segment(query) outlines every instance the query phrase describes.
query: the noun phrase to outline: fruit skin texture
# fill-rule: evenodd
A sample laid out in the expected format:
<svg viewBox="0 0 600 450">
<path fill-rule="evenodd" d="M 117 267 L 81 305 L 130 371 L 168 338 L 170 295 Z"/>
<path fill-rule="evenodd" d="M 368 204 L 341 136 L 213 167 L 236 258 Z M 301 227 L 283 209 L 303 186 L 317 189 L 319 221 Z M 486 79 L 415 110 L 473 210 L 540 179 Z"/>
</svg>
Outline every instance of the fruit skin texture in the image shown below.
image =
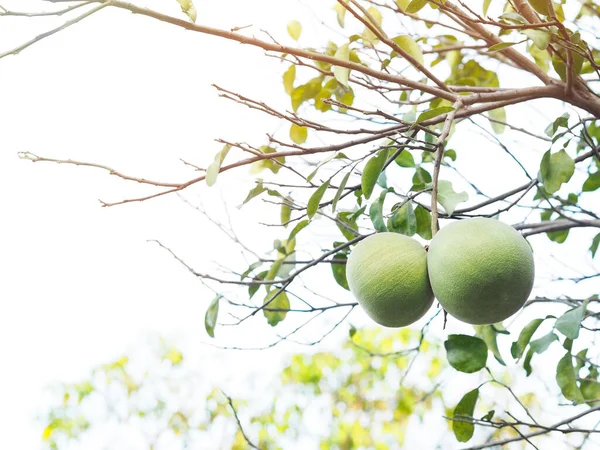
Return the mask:
<svg viewBox="0 0 600 450">
<path fill-rule="evenodd" d="M 400 327 L 409 325 L 422 317 L 431 307 L 434 297 L 428 278 L 427 265 L 427 254 L 423 246 L 410 237 L 390 232 L 384 232 L 367 237 L 354 248 L 347 261 L 346 272 L 348 283 L 351 291 L 362 307 L 375 322 L 386 327 Z"/>
<path fill-rule="evenodd" d="M 491 324 L 503 321 L 519 310 L 526 301 L 532 289 L 535 275 L 533 255 L 528 243 L 514 228 L 496 220 L 485 218 L 475 218 L 455 222 L 441 229 L 434 237 L 430 245 L 427 257 L 428 268 L 431 285 L 438 301 L 450 315 L 466 323 L 477 325 Z"/>
</svg>

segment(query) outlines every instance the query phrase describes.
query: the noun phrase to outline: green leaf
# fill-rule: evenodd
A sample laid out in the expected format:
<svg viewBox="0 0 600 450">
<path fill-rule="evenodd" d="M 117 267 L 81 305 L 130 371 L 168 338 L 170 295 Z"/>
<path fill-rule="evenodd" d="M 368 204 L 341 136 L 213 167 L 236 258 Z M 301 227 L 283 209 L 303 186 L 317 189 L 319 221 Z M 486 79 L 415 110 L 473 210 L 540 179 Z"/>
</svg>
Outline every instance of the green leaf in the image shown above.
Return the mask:
<svg viewBox="0 0 600 450">
<path fill-rule="evenodd" d="M 413 14 L 418 12 L 419 11 L 427 4 L 428 0 L 412 0 L 408 5 L 405 10 L 408 14 L 409 13 Z"/>
<path fill-rule="evenodd" d="M 600 233 L 593 238 L 592 243 L 590 247 L 590 251 L 592 255 L 592 258 L 595 258 L 595 255 L 599 247 L 600 243 Z"/>
<path fill-rule="evenodd" d="M 249 296 L 250 300 L 260 288 L 262 286 L 259 284 L 252 284 L 254 285 L 250 285 L 248 289 Z M 264 280 L 267 275 L 269 271 L 265 270 L 257 275 L 253 280 L 254 281 L 259 281 Z"/>
<path fill-rule="evenodd" d="M 422 65 L 424 62 L 424 58 L 421 50 L 419 46 L 410 36 L 406 35 L 400 35 L 391 39 L 399 47 L 411 56 Z"/>
<path fill-rule="evenodd" d="M 383 205 L 387 192 L 385 189 L 380 195 L 378 199 L 371 204 L 369 211 L 369 215 L 374 227 L 377 231 L 384 232 L 388 231 L 384 221 L 383 214 Z"/>
<path fill-rule="evenodd" d="M 473 373 L 478 371 L 485 367 L 488 353 L 488 349 L 484 341 L 476 337 L 465 335 L 450 334 L 444 344 L 447 354 L 448 361 L 452 367 L 461 372 L 468 373 Z"/>
<path fill-rule="evenodd" d="M 344 28 L 345 24 L 345 18 L 346 10 L 345 6 L 339 3 L 336 3 L 333 8 L 336 12 L 337 16 L 337 20 L 340 27 Z"/>
<path fill-rule="evenodd" d="M 532 372 L 531 360 L 534 353 L 532 349 L 530 349 L 526 355 L 526 356 L 523 363 L 523 368 L 524 368 L 526 372 L 526 373 L 527 378 Z"/>
<path fill-rule="evenodd" d="M 293 91 L 296 74 L 296 67 L 295 65 L 291 65 L 284 73 L 283 78 L 283 83 L 285 91 L 288 95 L 291 95 Z"/>
<path fill-rule="evenodd" d="M 563 230 L 548 232 L 546 234 L 549 239 L 554 242 L 561 244 L 566 240 L 569 234 L 570 229 L 565 229 L 567 230 Z"/>
<path fill-rule="evenodd" d="M 261 194 L 267 190 L 268 189 L 263 186 L 262 182 L 259 182 L 254 188 L 250 190 L 247 196 L 243 202 L 242 205 L 247 203 L 247 202 Z"/>
<path fill-rule="evenodd" d="M 451 182 L 444 180 L 440 180 L 438 184 L 438 203 L 443 207 L 445 211 L 448 215 L 452 215 L 456 208 L 458 204 L 468 200 L 468 194 L 465 192 L 456 193 L 453 189 Z"/>
<path fill-rule="evenodd" d="M 282 203 L 280 212 L 280 216 L 281 224 L 286 228 L 291 217 L 291 210 L 290 205 L 293 205 L 293 201 L 290 196 L 286 197 Z"/>
<path fill-rule="evenodd" d="M 288 33 L 292 39 L 297 40 L 298 40 L 302 32 L 302 26 L 299 21 L 293 20 L 288 23 L 287 28 Z"/>
<path fill-rule="evenodd" d="M 423 239 L 428 240 L 432 239 L 431 220 L 432 222 L 431 214 L 429 211 L 420 205 L 419 205 L 414 209 L 416 220 L 416 231 Z"/>
<path fill-rule="evenodd" d="M 365 166 L 362 174 L 361 181 L 362 191 L 365 198 L 368 199 L 371 195 L 386 161 L 388 152 L 387 150 L 382 150 L 375 156 L 370 159 Z"/>
<path fill-rule="evenodd" d="M 214 330 L 217 323 L 219 308 L 219 302 L 222 297 L 221 295 L 217 295 L 212 301 L 207 310 L 205 314 L 205 328 L 207 333 L 210 337 L 214 338 Z"/>
<path fill-rule="evenodd" d="M 493 130 L 497 134 L 502 134 L 505 130 L 506 126 L 503 122 L 502 124 L 494 121 L 505 122 L 507 121 L 506 111 L 504 107 L 500 108 L 489 111 L 489 118 L 495 120 L 495 121 L 490 120 L 490 124 Z"/>
<path fill-rule="evenodd" d="M 491 421 L 495 413 L 495 410 L 491 410 L 489 411 L 480 419 L 483 421 Z"/>
<path fill-rule="evenodd" d="M 222 164 L 224 160 L 231 148 L 231 145 L 227 144 L 215 156 L 213 161 L 207 169 L 206 172 L 205 180 L 208 186 L 213 186 L 215 183 L 220 170 Z"/>
<path fill-rule="evenodd" d="M 600 170 L 599 170 L 594 173 L 590 174 L 589 176 L 584 183 L 582 187 L 582 191 L 585 192 L 589 192 L 597 190 L 600 186 Z"/>
<path fill-rule="evenodd" d="M 600 400 L 600 382 L 586 379 L 581 381 L 580 390 L 587 404 L 591 407 L 597 406 L 598 402 L 592 400 Z"/>
<path fill-rule="evenodd" d="M 285 163 L 285 157 L 274 157 L 276 158 L 264 159 L 252 163 L 249 173 L 254 174 L 259 173 L 265 169 L 269 169 L 271 172 L 276 173 L 280 170 L 281 164 Z M 267 154 L 271 154 L 278 152 L 274 148 L 266 146 L 261 146 L 259 149 L 262 153 Z"/>
<path fill-rule="evenodd" d="M 452 160 L 452 161 L 456 161 L 457 155 L 455 150 L 451 149 L 444 151 L 443 156 L 444 157 L 446 157 Z"/>
<path fill-rule="evenodd" d="M 187 15 L 191 22 L 195 23 L 195 22 L 197 18 L 197 12 L 192 0 L 177 0 L 180 6 L 182 11 Z"/>
<path fill-rule="evenodd" d="M 568 311 L 556 320 L 555 329 L 570 339 L 578 339 L 580 328 L 585 312 L 588 303 L 584 303 L 584 304 Z"/>
<path fill-rule="evenodd" d="M 333 73 L 336 80 L 343 86 L 348 87 L 348 82 L 350 73 L 350 69 L 345 67 L 337 66 L 333 66 Z M 334 56 L 338 59 L 345 61 L 349 61 L 350 55 L 349 45 L 350 44 L 346 43 L 338 48 Z"/>
<path fill-rule="evenodd" d="M 395 158 L 395 162 L 401 167 L 409 168 L 414 167 L 415 167 L 415 163 L 413 155 L 407 150 L 405 149 Z"/>
<path fill-rule="evenodd" d="M 290 234 L 288 238 L 288 242 L 295 238 L 296 235 L 309 224 L 309 220 L 304 220 L 300 221 L 294 228 Z"/>
<path fill-rule="evenodd" d="M 348 171 L 342 180 L 340 184 L 332 202 L 332 210 L 334 213 L 337 207 L 337 204 L 341 196 L 342 195 L 351 173 L 352 172 Z"/>
<path fill-rule="evenodd" d="M 564 113 L 553 121 L 545 130 L 545 134 L 550 137 L 552 137 L 560 127 L 567 128 L 568 128 L 569 113 Z"/>
<path fill-rule="evenodd" d="M 342 223 L 335 222 L 338 228 L 346 239 L 350 240 L 355 238 L 359 234 L 351 231 L 352 230 L 357 231 L 358 227 L 356 223 L 356 220 L 352 217 L 353 213 L 352 211 L 347 211 L 341 212 L 337 215 L 337 220 Z M 362 207 L 360 211 L 365 209 Z"/>
<path fill-rule="evenodd" d="M 477 402 L 479 393 L 479 389 L 475 389 L 465 394 L 455 408 L 453 416 L 455 418 L 462 418 L 464 419 L 473 417 L 475 406 Z M 454 420 L 452 424 L 453 431 L 457 440 L 460 442 L 468 442 L 474 434 L 474 424 L 457 420 Z"/>
<path fill-rule="evenodd" d="M 307 211 L 308 218 L 311 219 L 316 213 L 319 207 L 321 200 L 329 185 L 329 181 L 327 181 L 317 189 L 311 196 L 308 202 Z"/>
<path fill-rule="evenodd" d="M 377 8 L 373 7 L 369 7 L 367 11 L 371 18 L 365 15 L 364 19 L 368 22 L 378 27 L 381 26 L 382 20 L 383 22 L 383 17 L 381 13 Z M 371 30 L 369 27 L 365 26 L 362 35 L 364 40 L 369 41 L 373 44 L 377 42 L 379 39 Z"/>
<path fill-rule="evenodd" d="M 491 53 L 499 51 L 513 46 L 519 43 L 517 42 L 501 42 L 491 46 L 488 48 L 488 52 Z"/>
<path fill-rule="evenodd" d="M 534 319 L 522 329 L 517 340 L 512 344 L 511 349 L 511 355 L 516 359 L 520 359 L 522 356 L 533 335 L 545 319 Z"/>
<path fill-rule="evenodd" d="M 574 172 L 575 166 L 574 160 L 563 149 L 553 155 L 549 149 L 543 156 L 540 167 L 540 172 L 543 184 L 547 192 L 552 194 L 558 191 L 563 183 L 569 182 Z"/>
<path fill-rule="evenodd" d="M 540 354 L 546 351 L 553 342 L 558 341 L 558 337 L 554 332 L 550 332 L 538 339 L 531 341 L 530 346 L 531 351 L 534 353 Z"/>
<path fill-rule="evenodd" d="M 315 98 L 321 91 L 322 77 L 315 77 L 304 84 L 294 88 L 290 96 L 292 105 L 293 111 L 296 112 L 301 104 L 308 100 Z"/>
<path fill-rule="evenodd" d="M 499 16 L 499 18 L 507 22 L 508 22 L 519 25 L 520 24 L 526 24 L 527 20 L 522 16 L 514 12 L 507 12 Z"/>
<path fill-rule="evenodd" d="M 304 126 L 300 126 L 296 124 L 292 124 L 290 128 L 290 137 L 293 142 L 299 145 L 303 144 L 306 140 L 308 135 L 308 128 Z"/>
<path fill-rule="evenodd" d="M 576 376 L 572 361 L 572 356 L 570 352 L 567 352 L 559 362 L 556 369 L 556 379 L 557 383 L 560 388 L 563 395 L 566 399 L 571 400 L 576 403 L 580 403 L 584 401 L 582 394 L 576 382 Z"/>
<path fill-rule="evenodd" d="M 546 49 L 550 43 L 551 39 L 551 35 L 549 32 L 539 29 L 525 29 L 519 31 L 525 35 L 532 40 L 533 44 L 540 50 L 546 50 Z"/>
<path fill-rule="evenodd" d="M 428 187 L 432 180 L 431 174 L 426 170 L 422 166 L 418 166 L 413 176 L 412 181 L 413 185 L 411 188 L 412 191 L 419 191 L 424 189 Z"/>
<path fill-rule="evenodd" d="M 414 124 L 420 123 L 438 116 L 454 111 L 455 108 L 450 106 L 441 106 L 443 107 L 434 108 L 421 113 L 416 120 Z"/>
<path fill-rule="evenodd" d="M 482 326 L 474 326 L 477 336 L 483 340 L 496 359 L 499 363 L 505 366 L 506 365 L 499 351 L 497 343 L 497 337 L 498 333 L 493 325 L 484 325 Z"/>
<path fill-rule="evenodd" d="M 417 230 L 417 221 L 415 213 L 413 209 L 412 201 L 408 201 L 394 212 L 392 216 L 388 220 L 387 226 L 390 231 L 402 234 L 409 236 L 413 236 Z"/>
<path fill-rule="evenodd" d="M 332 270 L 333 276 L 338 285 L 342 287 L 347 290 L 349 290 L 346 274 L 346 264 L 340 263 L 331 263 L 330 265 Z M 347 260 L 347 255 L 343 253 L 339 253 L 334 256 L 334 259 L 338 259 Z"/>
<path fill-rule="evenodd" d="M 290 308 L 290 303 L 286 293 L 277 289 L 269 292 L 265 298 L 263 304 L 268 304 L 263 311 L 265 317 L 269 325 L 273 327 L 285 319 L 287 312 Z M 269 311 L 266 309 L 280 309 L 285 311 Z"/>
<path fill-rule="evenodd" d="M 484 0 L 483 5 L 483 16 L 487 16 L 487 14 L 491 1 L 492 0 Z"/>
<path fill-rule="evenodd" d="M 528 2 L 535 11 L 545 16 L 551 15 L 551 12 L 549 8 L 548 9 L 548 4 L 547 0 L 528 0 Z"/>
</svg>

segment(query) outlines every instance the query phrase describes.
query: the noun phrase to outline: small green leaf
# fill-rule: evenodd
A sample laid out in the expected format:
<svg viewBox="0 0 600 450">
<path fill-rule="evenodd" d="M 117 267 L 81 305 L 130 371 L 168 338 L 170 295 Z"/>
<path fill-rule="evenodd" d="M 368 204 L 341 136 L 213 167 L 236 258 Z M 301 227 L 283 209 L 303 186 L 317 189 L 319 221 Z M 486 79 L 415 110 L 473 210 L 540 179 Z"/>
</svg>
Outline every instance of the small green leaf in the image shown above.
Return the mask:
<svg viewBox="0 0 600 450">
<path fill-rule="evenodd" d="M 191 22 L 195 23 L 195 22 L 197 18 L 197 12 L 192 0 L 177 0 L 180 6 L 182 11 L 188 16 Z"/>
<path fill-rule="evenodd" d="M 585 192 L 589 192 L 597 190 L 600 186 L 600 170 L 599 170 L 595 172 L 589 175 L 589 176 L 584 183 L 582 187 L 582 191 Z"/>
<path fill-rule="evenodd" d="M 413 186 L 411 188 L 412 191 L 419 191 L 427 188 L 432 181 L 431 174 L 426 170 L 422 166 L 418 166 L 412 179 Z"/>
<path fill-rule="evenodd" d="M 299 21 L 293 20 L 288 23 L 287 28 L 288 33 L 292 39 L 297 40 L 298 40 L 302 32 L 302 26 Z"/>
<path fill-rule="evenodd" d="M 300 126 L 296 124 L 292 124 L 290 128 L 290 137 L 293 142 L 299 145 L 303 144 L 306 140 L 308 135 L 308 128 L 304 126 Z"/>
<path fill-rule="evenodd" d="M 458 204 L 468 200 L 468 194 L 465 192 L 456 193 L 453 189 L 451 182 L 444 180 L 440 180 L 438 184 L 438 203 L 443 207 L 445 211 L 448 215 L 452 215 L 456 208 Z"/>
<path fill-rule="evenodd" d="M 499 18 L 507 22 L 508 22 L 519 25 L 526 24 L 527 20 L 522 16 L 514 12 L 508 12 L 499 16 Z"/>
<path fill-rule="evenodd" d="M 364 19 L 368 22 L 378 27 L 381 26 L 382 20 L 383 22 L 383 17 L 381 13 L 377 8 L 373 7 L 369 7 L 367 11 L 371 17 L 365 15 Z M 369 27 L 365 26 L 364 30 L 362 34 L 364 40 L 369 41 L 373 44 L 379 40 L 377 36 L 373 33 Z"/>
<path fill-rule="evenodd" d="M 488 349 L 484 341 L 476 337 L 465 335 L 450 334 L 444 344 L 447 354 L 448 361 L 452 367 L 461 372 L 468 373 L 473 373 L 478 371 L 485 367 L 487 361 Z"/>
<path fill-rule="evenodd" d="M 401 167 L 410 168 L 415 167 L 415 163 L 413 155 L 407 150 L 405 149 L 395 158 L 395 162 Z"/>
<path fill-rule="evenodd" d="M 419 204 L 414 210 L 416 219 L 416 231 L 423 239 L 428 240 L 432 239 L 431 220 L 431 213 L 426 209 Z"/>
<path fill-rule="evenodd" d="M 296 235 L 309 224 L 309 220 L 304 220 L 300 221 L 294 228 L 290 234 L 288 238 L 288 242 L 295 238 Z"/>
<path fill-rule="evenodd" d="M 337 66 L 333 66 L 333 73 L 336 80 L 341 84 L 346 87 L 348 87 L 348 82 L 350 73 L 350 69 L 345 67 Z M 349 45 L 350 44 L 346 43 L 338 48 L 334 56 L 338 59 L 345 61 L 349 61 L 350 55 Z"/>
<path fill-rule="evenodd" d="M 205 328 L 207 333 L 210 337 L 214 338 L 214 330 L 217 323 L 219 308 L 219 302 L 222 297 L 221 295 L 217 295 L 212 301 L 207 310 L 205 314 Z"/>
<path fill-rule="evenodd" d="M 493 325 L 484 325 L 482 326 L 474 326 L 477 336 L 483 340 L 496 359 L 499 363 L 505 366 L 506 365 L 499 351 L 497 343 L 497 337 L 498 333 Z"/>
<path fill-rule="evenodd" d="M 570 339 L 578 339 L 580 328 L 585 312 L 588 303 L 584 303 L 584 304 L 568 311 L 556 320 L 555 329 Z"/>
<path fill-rule="evenodd" d="M 457 155 L 455 150 L 451 149 L 444 151 L 443 156 L 443 157 L 451 159 L 452 161 L 456 161 Z"/>
<path fill-rule="evenodd" d="M 250 173 L 252 174 L 261 173 L 264 169 L 268 169 L 274 173 L 278 173 L 281 167 L 280 163 L 281 164 L 285 163 L 285 157 L 271 157 L 273 158 L 263 159 L 255 162 L 251 164 Z M 259 149 L 262 153 L 267 154 L 277 153 L 277 150 L 271 147 L 265 146 L 261 146 Z"/>
<path fill-rule="evenodd" d="M 506 126 L 505 123 L 507 119 L 505 107 L 492 110 L 488 113 L 490 119 L 494 120 L 490 120 L 490 124 L 493 130 L 497 134 L 502 134 L 505 130 Z"/>
<path fill-rule="evenodd" d="M 427 4 L 428 0 L 412 0 L 407 6 L 405 11 L 408 13 L 413 14 L 418 12 L 419 11 Z"/>
<path fill-rule="evenodd" d="M 311 219 L 316 213 L 319 207 L 321 200 L 329 185 L 329 181 L 327 181 L 317 189 L 311 196 L 308 202 L 307 211 L 308 218 Z"/>
<path fill-rule="evenodd" d="M 532 40 L 533 44 L 540 50 L 546 50 L 546 49 L 550 43 L 551 39 L 551 35 L 549 32 L 539 29 L 525 29 L 520 31 L 521 33 L 525 35 Z"/>
<path fill-rule="evenodd" d="M 584 399 L 580 390 L 576 382 L 576 376 L 572 360 L 572 356 L 570 352 L 567 352 L 559 362 L 556 369 L 556 379 L 557 383 L 560 388 L 563 395 L 566 399 L 571 400 L 576 403 L 582 403 Z"/>
<path fill-rule="evenodd" d="M 417 230 L 417 219 L 413 208 L 412 201 L 408 201 L 394 212 L 394 213 L 388 220 L 388 229 L 391 231 L 409 236 L 413 236 Z"/>
<path fill-rule="evenodd" d="M 538 339 L 534 340 L 530 342 L 530 350 L 534 353 L 540 354 L 545 352 L 553 342 L 558 341 L 558 337 L 554 332 L 550 332 Z"/>
<path fill-rule="evenodd" d="M 527 353 L 523 363 L 523 368 L 525 369 L 527 378 L 532 372 L 531 360 L 532 358 L 534 353 L 532 349 L 530 349 Z"/>
<path fill-rule="evenodd" d="M 365 166 L 362 174 L 361 181 L 362 191 L 365 198 L 368 199 L 371 195 L 386 161 L 388 152 L 387 150 L 382 150 L 375 156 L 370 159 Z"/>
<path fill-rule="evenodd" d="M 345 20 L 346 8 L 345 6 L 339 3 L 336 3 L 333 8 L 336 12 L 337 16 L 337 20 L 340 27 L 344 28 L 345 24 Z"/>
<path fill-rule="evenodd" d="M 516 359 L 520 359 L 522 356 L 533 335 L 545 319 L 534 319 L 527 325 L 522 329 L 517 340 L 512 344 L 511 349 L 511 355 Z"/>
<path fill-rule="evenodd" d="M 549 239 L 554 242 L 561 244 L 566 240 L 569 234 L 570 229 L 565 229 L 567 230 L 562 230 L 550 232 L 545 233 Z"/>
<path fill-rule="evenodd" d="M 291 217 L 291 210 L 290 205 L 293 205 L 293 201 L 290 196 L 286 197 L 282 203 L 280 213 L 281 224 L 286 228 Z"/>
<path fill-rule="evenodd" d="M 340 184 L 332 202 L 332 211 L 336 212 L 335 211 L 337 207 L 337 204 L 341 196 L 342 195 L 351 173 L 352 172 L 348 171 L 342 180 Z"/>
<path fill-rule="evenodd" d="M 550 137 L 552 137 L 560 127 L 568 128 L 569 113 L 564 113 L 553 121 L 545 130 L 545 134 Z"/>
<path fill-rule="evenodd" d="M 491 421 L 495 413 L 495 410 L 491 410 L 489 411 L 480 419 L 483 421 Z"/>
<path fill-rule="evenodd" d="M 511 47 L 519 43 L 517 42 L 501 42 L 490 46 L 487 51 L 491 53 L 495 52 Z"/>
<path fill-rule="evenodd" d="M 313 99 L 321 92 L 322 86 L 322 81 L 323 81 L 321 77 L 315 77 L 304 84 L 294 88 L 290 96 L 292 105 L 293 111 L 296 112 L 301 104 L 308 100 Z"/>
<path fill-rule="evenodd" d="M 385 189 L 380 195 L 378 199 L 371 204 L 369 211 L 369 215 L 374 227 L 378 231 L 383 232 L 387 231 L 383 216 L 383 205 L 387 192 Z"/>
<path fill-rule="evenodd" d="M 262 182 L 259 182 L 254 188 L 250 190 L 246 198 L 243 202 L 242 205 L 247 203 L 247 202 L 261 194 L 267 190 L 268 189 L 263 186 Z"/>
<path fill-rule="evenodd" d="M 487 14 L 491 1 L 492 0 L 484 0 L 483 5 L 483 16 L 487 16 Z"/>
<path fill-rule="evenodd" d="M 593 259 L 594 258 L 595 258 L 596 253 L 600 245 L 600 233 L 593 238 L 592 243 L 590 247 L 590 251 Z"/>
<path fill-rule="evenodd" d="M 222 164 L 224 160 L 231 148 L 231 145 L 227 144 L 215 156 L 214 160 L 207 169 L 206 172 L 205 180 L 208 186 L 213 186 L 215 183 L 220 170 Z"/>
<path fill-rule="evenodd" d="M 392 41 L 399 47 L 411 56 L 418 62 L 423 65 L 424 60 L 422 52 L 419 46 L 410 36 L 406 35 L 401 35 L 396 37 L 392 38 Z"/>
<path fill-rule="evenodd" d="M 450 106 L 444 106 L 435 108 L 425 111 L 420 114 L 415 122 L 417 124 L 441 115 L 454 111 L 455 108 Z"/>
<path fill-rule="evenodd" d="M 548 4 L 547 0 L 528 0 L 528 2 L 535 11 L 542 15 L 547 16 L 551 14 L 551 12 L 549 8 L 548 9 Z M 552 4 L 552 2 L 549 3 Z"/>
<path fill-rule="evenodd" d="M 346 274 L 346 264 L 342 263 L 336 263 L 338 262 L 330 264 L 334 278 L 338 285 L 342 287 L 347 290 L 349 290 Z M 347 260 L 347 255 L 343 253 L 339 253 L 334 256 L 334 259 L 339 260 Z"/>
<path fill-rule="evenodd" d="M 287 312 L 290 308 L 290 303 L 287 294 L 279 289 L 276 289 L 269 292 L 265 298 L 263 303 L 264 305 L 268 304 L 263 310 L 264 315 L 269 325 L 273 327 L 285 319 Z M 267 309 L 276 309 L 282 311 L 270 311 Z"/>
<path fill-rule="evenodd" d="M 540 170 L 542 181 L 547 192 L 552 194 L 558 191 L 563 183 L 569 182 L 574 172 L 575 166 L 574 160 L 563 149 L 556 153 L 552 154 L 550 150 L 545 153 L 541 161 Z"/>
<path fill-rule="evenodd" d="M 474 389 L 463 396 L 463 397 L 454 409 L 453 417 L 457 419 L 467 419 L 473 417 L 475 407 L 478 399 L 479 389 Z M 474 434 L 474 424 L 460 420 L 454 420 L 452 424 L 453 431 L 457 440 L 460 442 L 468 442 Z"/>
<path fill-rule="evenodd" d="M 285 91 L 288 95 L 292 94 L 294 88 L 294 84 L 296 76 L 296 67 L 295 65 L 291 65 L 284 73 L 283 78 L 283 83 Z"/>
</svg>

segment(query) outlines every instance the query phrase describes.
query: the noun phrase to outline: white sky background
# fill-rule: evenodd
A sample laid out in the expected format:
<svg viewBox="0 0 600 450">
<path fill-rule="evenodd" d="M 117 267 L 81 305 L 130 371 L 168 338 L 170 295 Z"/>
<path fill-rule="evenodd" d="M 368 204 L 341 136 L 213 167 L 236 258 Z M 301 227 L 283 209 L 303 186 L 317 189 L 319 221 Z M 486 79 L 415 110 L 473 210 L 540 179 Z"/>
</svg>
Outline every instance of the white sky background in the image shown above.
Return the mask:
<svg viewBox="0 0 600 450">
<path fill-rule="evenodd" d="M 150 191 L 93 169 L 21 161 L 15 153 L 27 150 L 42 156 L 100 162 L 129 174 L 168 181 L 180 181 L 191 175 L 178 158 L 206 166 L 221 147 L 212 140 L 218 137 L 259 143 L 265 133 L 277 130 L 279 123 L 218 98 L 211 82 L 285 110 L 289 101 L 280 83 L 284 66 L 256 49 L 197 34 L 121 11 L 105 11 L 14 56 L 0 60 L 1 107 L 0 112 L 0 195 L 3 211 L 0 232 L 0 351 L 3 360 L 0 378 L 0 448 L 35 449 L 39 443 L 41 430 L 33 422 L 43 388 L 54 381 L 75 380 L 85 375 L 91 367 L 116 357 L 150 331 L 178 340 L 193 352 L 213 355 L 209 347 L 197 343 L 207 340 L 202 319 L 212 295 L 166 253 L 145 240 L 158 239 L 171 246 L 201 269 L 232 250 L 199 215 L 174 196 L 112 208 L 101 208 L 96 200 L 113 201 Z M 314 23 L 315 15 L 301 2 L 264 1 L 197 2 L 198 22 L 225 29 L 253 24 L 257 35 L 262 27 L 288 43 L 285 26 L 290 19 Z M 1 52 L 60 22 L 64 19 L 1 19 Z M 288 347 L 278 352 L 230 352 L 222 355 L 215 374 L 227 377 L 239 367 L 268 365 L 273 357 L 304 348 Z M 271 338 L 260 319 L 234 331 L 217 328 L 218 344 L 245 344 L 246 335 Z M 499 156 L 497 172 L 477 179 L 493 194 L 522 181 L 503 178 L 503 168 L 513 167 Z M 236 218 L 248 225 L 247 235 L 270 245 L 273 236 L 252 223 L 262 207 L 259 201 Z M 477 176 L 481 163 L 479 157 L 489 144 L 480 137 L 458 154 L 476 162 L 462 166 L 467 176 Z M 229 187 L 241 182 L 247 192 L 246 172 L 220 176 L 218 186 L 226 189 L 225 196 L 240 203 L 246 193 Z M 216 207 L 221 200 L 218 191 L 201 186 L 185 195 Z M 526 148 L 519 154 L 535 168 L 546 148 Z M 174 2 L 148 1 L 147 5 L 181 17 L 178 4 Z M 556 264 L 545 256 L 550 252 L 566 254 L 564 250 L 547 246 L 548 252 L 537 254 L 538 270 Z M 20 11 L 38 2 L 2 0 L 2 6 Z M 563 111 L 555 101 L 547 112 L 544 125 Z M 313 10 L 333 14 L 324 2 L 306 2 Z M 470 332 L 470 327 L 450 322 L 448 332 Z M 591 267 L 588 254 L 572 255 L 572 260 Z M 568 239 L 583 244 L 591 233 L 583 231 Z M 352 317 L 352 323 L 368 323 L 358 310 Z M 325 33 L 300 42 L 324 43 Z M 520 126 L 528 126 L 529 117 L 514 118 Z M 587 293 L 592 286 L 583 284 L 580 292 Z M 332 339 L 320 348 L 331 347 Z"/>
</svg>

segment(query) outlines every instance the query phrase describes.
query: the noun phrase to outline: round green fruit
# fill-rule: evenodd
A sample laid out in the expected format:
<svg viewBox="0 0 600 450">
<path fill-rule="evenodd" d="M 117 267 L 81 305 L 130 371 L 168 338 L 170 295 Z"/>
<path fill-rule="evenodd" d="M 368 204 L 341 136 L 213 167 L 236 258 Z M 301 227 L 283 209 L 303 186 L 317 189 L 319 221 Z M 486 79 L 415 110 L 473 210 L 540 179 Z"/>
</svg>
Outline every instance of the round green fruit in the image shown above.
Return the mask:
<svg viewBox="0 0 600 450">
<path fill-rule="evenodd" d="M 514 228 L 496 220 L 485 218 L 475 218 L 455 222 L 441 229 L 434 237 L 430 245 L 427 257 L 427 263 L 431 285 L 434 293 L 439 302 L 450 315 L 466 323 L 478 325 L 491 324 L 503 321 L 519 310 L 525 303 L 532 289 L 534 280 L 534 263 L 532 251 L 527 242 Z"/>
<path fill-rule="evenodd" d="M 431 307 L 434 297 L 429 282 L 427 268 L 427 254 L 423 246 L 412 238 L 395 233 L 384 232 L 367 237 L 354 248 L 347 261 L 346 272 L 349 288 L 365 311 L 375 322 L 386 327 L 399 327 L 406 326 L 420 319 Z"/>
</svg>

